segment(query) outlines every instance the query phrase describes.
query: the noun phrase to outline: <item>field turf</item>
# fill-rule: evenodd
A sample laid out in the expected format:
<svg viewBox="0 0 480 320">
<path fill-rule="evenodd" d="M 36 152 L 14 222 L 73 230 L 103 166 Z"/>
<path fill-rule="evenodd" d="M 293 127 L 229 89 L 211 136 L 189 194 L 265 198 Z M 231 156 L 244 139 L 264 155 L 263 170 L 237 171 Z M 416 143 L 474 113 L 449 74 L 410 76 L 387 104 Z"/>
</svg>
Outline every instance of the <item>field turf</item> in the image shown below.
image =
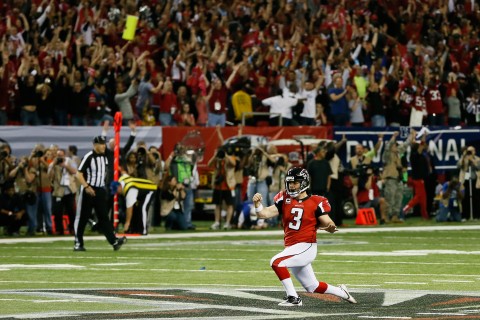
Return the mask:
<svg viewBox="0 0 480 320">
<path fill-rule="evenodd" d="M 304 302 L 302 307 L 288 308 L 277 306 L 284 295 L 282 286 L 269 266 L 270 258 L 282 250 L 282 230 L 252 231 L 208 231 L 208 223 L 204 222 L 196 231 L 167 233 L 159 230 L 147 236 L 129 237 L 128 242 L 120 251 L 114 252 L 103 236 L 92 234 L 85 239 L 86 252 L 73 252 L 73 237 L 0 237 L 0 319 L 450 319 L 480 319 L 480 225 L 476 223 L 452 224 L 413 224 L 364 228 L 353 227 L 343 228 L 335 234 L 320 232 L 318 236 L 319 252 L 313 267 L 319 280 L 335 285 L 345 283 L 359 304 L 352 305 L 333 296 L 306 293 L 294 279 L 294 283 Z"/>
</svg>

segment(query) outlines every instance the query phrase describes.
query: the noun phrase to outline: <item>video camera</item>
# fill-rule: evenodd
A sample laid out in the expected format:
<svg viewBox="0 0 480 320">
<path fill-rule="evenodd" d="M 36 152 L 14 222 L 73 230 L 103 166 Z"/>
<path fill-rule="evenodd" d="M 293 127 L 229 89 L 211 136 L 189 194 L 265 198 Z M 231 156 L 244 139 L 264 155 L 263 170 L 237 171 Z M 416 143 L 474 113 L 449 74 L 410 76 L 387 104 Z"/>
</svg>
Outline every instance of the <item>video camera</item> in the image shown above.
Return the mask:
<svg viewBox="0 0 480 320">
<path fill-rule="evenodd" d="M 249 139 L 245 137 L 241 137 L 237 139 L 232 139 L 226 142 L 224 145 L 220 147 L 225 153 L 230 155 L 234 155 L 238 157 L 242 157 L 248 155 L 251 151 L 251 144 Z"/>
</svg>

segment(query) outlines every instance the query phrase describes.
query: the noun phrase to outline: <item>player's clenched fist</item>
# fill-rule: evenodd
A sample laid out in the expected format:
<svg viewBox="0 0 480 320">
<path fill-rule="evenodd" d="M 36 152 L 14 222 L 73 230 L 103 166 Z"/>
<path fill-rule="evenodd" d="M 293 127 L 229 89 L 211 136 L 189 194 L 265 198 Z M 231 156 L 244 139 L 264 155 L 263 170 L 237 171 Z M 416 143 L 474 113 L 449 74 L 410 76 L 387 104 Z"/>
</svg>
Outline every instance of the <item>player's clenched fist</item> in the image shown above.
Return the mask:
<svg viewBox="0 0 480 320">
<path fill-rule="evenodd" d="M 263 199 L 261 194 L 260 193 L 256 193 L 253 197 L 252 200 L 256 207 L 259 206 L 256 204 L 261 204 L 261 203 Z"/>
</svg>

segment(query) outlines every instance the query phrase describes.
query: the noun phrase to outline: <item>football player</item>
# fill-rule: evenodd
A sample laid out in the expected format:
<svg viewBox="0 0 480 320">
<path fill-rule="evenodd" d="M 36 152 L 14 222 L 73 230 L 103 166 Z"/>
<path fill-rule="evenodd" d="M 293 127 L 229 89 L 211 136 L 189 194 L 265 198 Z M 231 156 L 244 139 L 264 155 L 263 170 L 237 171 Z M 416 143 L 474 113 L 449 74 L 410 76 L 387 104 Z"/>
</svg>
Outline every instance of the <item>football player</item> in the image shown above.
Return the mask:
<svg viewBox="0 0 480 320">
<path fill-rule="evenodd" d="M 333 286 L 317 280 L 311 264 L 314 260 L 317 254 L 316 234 L 318 229 L 333 233 L 338 230 L 328 214 L 331 210 L 331 206 L 326 198 L 316 195 L 310 195 L 306 192 L 310 186 L 310 177 L 306 169 L 294 167 L 288 170 L 285 179 L 285 190 L 278 193 L 274 198 L 274 205 L 263 207 L 261 194 L 257 193 L 252 198 L 258 218 L 267 219 L 281 214 L 284 230 L 284 241 L 285 249 L 271 259 L 270 265 L 284 286 L 287 298 L 278 305 L 283 306 L 301 306 L 303 302 L 295 290 L 288 268 L 308 292 L 332 294 L 352 303 L 356 303 L 355 299 L 350 295 L 345 285 Z"/>
</svg>

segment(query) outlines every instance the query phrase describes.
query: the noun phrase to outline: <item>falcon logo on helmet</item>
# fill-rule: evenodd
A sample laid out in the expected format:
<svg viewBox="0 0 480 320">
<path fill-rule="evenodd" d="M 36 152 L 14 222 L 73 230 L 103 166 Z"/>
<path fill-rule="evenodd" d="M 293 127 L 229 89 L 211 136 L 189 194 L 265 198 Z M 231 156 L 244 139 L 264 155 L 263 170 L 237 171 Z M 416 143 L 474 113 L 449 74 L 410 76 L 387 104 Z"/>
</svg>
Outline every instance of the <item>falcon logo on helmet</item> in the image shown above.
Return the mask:
<svg viewBox="0 0 480 320">
<path fill-rule="evenodd" d="M 296 197 L 303 192 L 307 190 L 310 186 L 310 177 L 308 172 L 306 169 L 294 167 L 287 171 L 285 179 L 285 188 L 287 193 L 292 197 Z M 294 188 L 293 191 L 289 186 L 289 182 L 300 182 L 300 188 L 298 189 Z"/>
</svg>

